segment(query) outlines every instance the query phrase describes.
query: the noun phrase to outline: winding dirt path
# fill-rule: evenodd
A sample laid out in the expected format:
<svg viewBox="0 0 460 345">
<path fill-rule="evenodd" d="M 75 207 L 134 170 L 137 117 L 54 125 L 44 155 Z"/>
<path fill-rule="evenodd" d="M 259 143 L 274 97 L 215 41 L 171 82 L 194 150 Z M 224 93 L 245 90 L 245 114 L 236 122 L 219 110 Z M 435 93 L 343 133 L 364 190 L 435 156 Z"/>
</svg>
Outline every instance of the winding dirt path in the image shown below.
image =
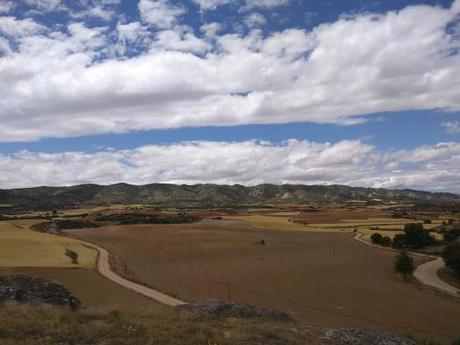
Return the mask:
<svg viewBox="0 0 460 345">
<path fill-rule="evenodd" d="M 437 257 L 414 252 L 410 252 L 411 254 L 416 256 L 429 258 L 434 259 L 416 267 L 416 269 L 413 274 L 415 278 L 423 284 L 454 296 L 460 297 L 460 289 L 457 288 L 445 282 L 438 277 L 437 271 L 445 266 L 442 258 Z M 354 239 L 364 244 L 384 250 L 395 251 L 394 249 L 388 248 L 383 247 L 370 243 L 362 239 L 362 233 L 357 233 L 354 237 Z"/>
<path fill-rule="evenodd" d="M 460 289 L 457 288 L 445 282 L 438 277 L 437 271 L 445 266 L 444 262 L 441 258 L 437 257 L 436 259 L 428 262 L 424 264 L 418 266 L 413 275 L 420 281 L 424 284 L 449 293 L 455 295 L 460 296 Z"/>
<path fill-rule="evenodd" d="M 174 307 L 187 304 L 187 302 L 180 300 L 154 289 L 136 283 L 121 277 L 111 270 L 109 260 L 109 252 L 105 249 L 91 243 L 79 240 L 84 245 L 97 251 L 99 255 L 97 261 L 97 269 L 100 274 L 117 284 L 147 297 L 165 305 Z"/>
</svg>

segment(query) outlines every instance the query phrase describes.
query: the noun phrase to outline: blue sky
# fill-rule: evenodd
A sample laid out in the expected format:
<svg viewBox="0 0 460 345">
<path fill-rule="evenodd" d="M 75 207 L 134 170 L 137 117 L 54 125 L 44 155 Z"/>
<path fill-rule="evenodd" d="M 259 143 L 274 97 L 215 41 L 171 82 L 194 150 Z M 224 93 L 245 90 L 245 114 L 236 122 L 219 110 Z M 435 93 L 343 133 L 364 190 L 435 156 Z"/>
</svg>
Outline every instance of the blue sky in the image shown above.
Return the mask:
<svg viewBox="0 0 460 345">
<path fill-rule="evenodd" d="M 460 1 L 397 1 L 205 0 L 20 0 L 0 0 L 0 188 L 45 185 L 128 182 L 219 183 L 333 183 L 392 188 L 413 188 L 437 191 L 460 191 Z M 212 158 L 225 157 L 217 166 Z"/>
</svg>

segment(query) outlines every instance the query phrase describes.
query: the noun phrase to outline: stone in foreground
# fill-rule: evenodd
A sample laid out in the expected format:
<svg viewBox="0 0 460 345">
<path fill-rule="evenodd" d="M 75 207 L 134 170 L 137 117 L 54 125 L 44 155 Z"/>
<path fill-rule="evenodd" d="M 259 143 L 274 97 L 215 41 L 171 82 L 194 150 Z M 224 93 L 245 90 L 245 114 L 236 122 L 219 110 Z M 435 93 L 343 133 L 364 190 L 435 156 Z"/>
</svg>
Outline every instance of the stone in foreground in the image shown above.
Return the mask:
<svg viewBox="0 0 460 345">
<path fill-rule="evenodd" d="M 60 283 L 22 274 L 16 274 L 11 276 L 0 276 L 0 303 L 5 302 L 30 303 L 41 303 L 62 306 L 67 306 L 74 310 L 82 307 L 81 302 Z"/>
<path fill-rule="evenodd" d="M 329 340 L 333 345 L 417 345 L 417 343 L 411 339 L 390 333 L 359 329 L 344 328 L 342 329 L 328 329 L 323 331 L 325 339 Z"/>
<path fill-rule="evenodd" d="M 244 304 L 230 303 L 215 299 L 208 299 L 193 303 L 188 304 L 178 307 L 179 311 L 194 315 L 202 316 L 212 318 L 224 318 L 228 317 L 243 318 L 260 318 L 265 320 L 287 322 L 294 320 L 287 314 L 276 310 L 259 308 L 254 306 Z"/>
</svg>

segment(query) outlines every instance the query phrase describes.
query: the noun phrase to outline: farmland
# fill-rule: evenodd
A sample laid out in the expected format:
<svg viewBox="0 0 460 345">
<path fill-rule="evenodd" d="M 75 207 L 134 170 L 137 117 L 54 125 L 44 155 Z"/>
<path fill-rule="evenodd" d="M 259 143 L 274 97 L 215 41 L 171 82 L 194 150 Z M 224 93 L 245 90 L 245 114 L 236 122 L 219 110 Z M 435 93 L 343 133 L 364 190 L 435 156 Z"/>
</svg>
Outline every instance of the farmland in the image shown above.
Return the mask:
<svg viewBox="0 0 460 345">
<path fill-rule="evenodd" d="M 108 249 L 122 262 L 125 273 L 139 281 L 175 296 L 189 300 L 214 297 L 281 309 L 289 312 L 302 322 L 321 325 L 364 327 L 397 331 L 410 328 L 424 338 L 439 339 L 450 339 L 458 335 L 457 321 L 460 317 L 460 302 L 425 291 L 416 285 L 403 282 L 392 272 L 393 253 L 377 250 L 354 241 L 351 234 L 343 233 L 303 231 L 279 231 L 254 229 L 242 220 L 227 220 L 206 220 L 198 224 L 109 226 L 95 229 L 70 231 L 73 236 L 98 244 Z"/>
<path fill-rule="evenodd" d="M 94 267 L 96 260 L 96 252 L 84 246 L 79 242 L 71 239 L 33 231 L 22 227 L 35 221 L 16 221 L 14 222 L 0 222 L 0 267 L 82 267 L 89 268 Z M 78 253 L 78 263 L 74 264 L 65 254 L 67 249 Z"/>
</svg>

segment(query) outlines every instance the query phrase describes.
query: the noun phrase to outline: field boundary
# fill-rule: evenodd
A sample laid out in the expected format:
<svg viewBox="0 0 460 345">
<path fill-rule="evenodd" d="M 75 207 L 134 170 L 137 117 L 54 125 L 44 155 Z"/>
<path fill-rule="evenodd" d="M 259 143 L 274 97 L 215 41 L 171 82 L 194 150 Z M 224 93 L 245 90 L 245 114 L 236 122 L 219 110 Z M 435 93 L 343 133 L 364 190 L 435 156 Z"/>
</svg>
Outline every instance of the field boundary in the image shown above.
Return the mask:
<svg viewBox="0 0 460 345">
<path fill-rule="evenodd" d="M 174 307 L 187 304 L 188 303 L 151 288 L 134 282 L 124 278 L 111 270 L 109 259 L 109 252 L 105 249 L 97 245 L 84 241 L 78 240 L 84 245 L 98 252 L 97 261 L 97 270 L 101 275 L 115 283 L 130 290 L 140 294 L 157 302 L 164 305 Z"/>
<path fill-rule="evenodd" d="M 440 279 L 437 274 L 437 271 L 445 266 L 442 258 L 425 254 L 410 251 L 410 255 L 432 259 L 432 260 L 417 266 L 413 274 L 415 278 L 425 286 L 436 290 L 454 297 L 460 298 L 460 289 L 457 288 Z M 363 234 L 358 232 L 353 238 L 355 240 L 366 245 L 380 249 L 393 252 L 397 252 L 397 250 L 391 248 L 379 246 L 362 239 Z"/>
</svg>

